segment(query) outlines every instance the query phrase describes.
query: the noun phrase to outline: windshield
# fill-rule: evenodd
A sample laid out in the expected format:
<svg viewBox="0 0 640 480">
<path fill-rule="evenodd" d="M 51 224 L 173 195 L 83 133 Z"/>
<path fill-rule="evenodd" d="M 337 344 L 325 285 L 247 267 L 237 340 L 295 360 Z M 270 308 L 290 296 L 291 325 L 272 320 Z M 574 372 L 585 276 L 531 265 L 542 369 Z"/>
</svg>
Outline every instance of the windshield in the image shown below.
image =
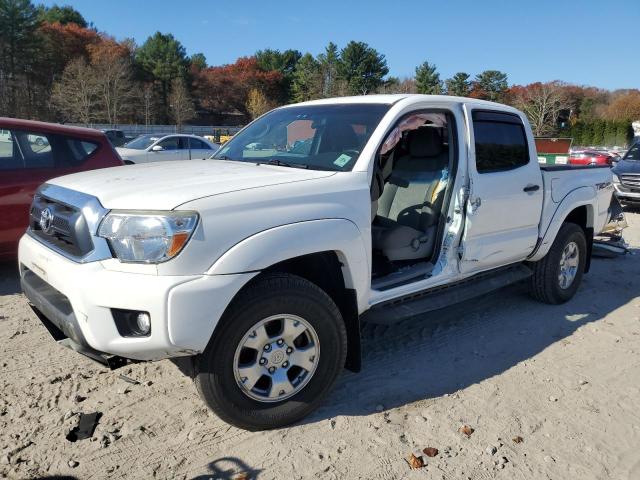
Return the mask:
<svg viewBox="0 0 640 480">
<path fill-rule="evenodd" d="M 143 150 L 147 148 L 161 138 L 161 136 L 153 135 L 142 135 L 123 145 L 124 147 L 132 149 Z"/>
<path fill-rule="evenodd" d="M 288 107 L 272 111 L 250 125 L 221 148 L 212 158 L 217 159 L 276 164 L 321 170 L 348 171 L 352 169 L 358 157 L 372 133 L 390 106 L 381 104 L 343 104 Z"/>
<path fill-rule="evenodd" d="M 640 143 L 636 143 L 636 144 L 632 146 L 624 157 L 624 160 L 640 160 Z"/>
</svg>

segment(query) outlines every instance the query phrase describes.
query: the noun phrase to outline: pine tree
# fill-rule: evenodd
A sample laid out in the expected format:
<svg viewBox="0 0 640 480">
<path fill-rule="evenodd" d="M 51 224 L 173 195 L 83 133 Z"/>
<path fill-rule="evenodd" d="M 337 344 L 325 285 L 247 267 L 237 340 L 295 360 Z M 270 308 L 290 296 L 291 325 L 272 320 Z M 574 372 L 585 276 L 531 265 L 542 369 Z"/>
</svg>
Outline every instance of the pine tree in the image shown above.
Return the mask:
<svg viewBox="0 0 640 480">
<path fill-rule="evenodd" d="M 311 54 L 307 53 L 299 60 L 293 79 L 292 89 L 293 95 L 293 101 L 298 102 L 305 101 L 321 97 L 322 93 L 322 82 L 321 65 Z"/>
<path fill-rule="evenodd" d="M 386 61 L 385 56 L 381 54 L 364 42 L 360 42 L 350 41 L 340 54 L 340 59 L 338 63 L 338 72 L 341 78 L 346 81 L 348 92 L 353 95 L 363 95 L 374 92 L 384 83 L 383 79 L 389 72 Z"/>
<path fill-rule="evenodd" d="M 457 72 L 451 79 L 447 79 L 445 83 L 446 85 L 447 94 L 449 95 L 466 97 L 470 95 L 471 89 L 471 82 L 469 81 L 470 75 L 466 73 L 462 72 Z"/>
<path fill-rule="evenodd" d="M 436 65 L 432 65 L 426 61 L 418 66 L 415 71 L 416 72 L 415 79 L 418 93 L 425 94 L 441 94 L 443 89 L 443 85 L 438 72 Z"/>
<path fill-rule="evenodd" d="M 487 70 L 477 75 L 473 83 L 473 90 L 476 97 L 492 101 L 500 101 L 508 89 L 508 79 L 506 74 L 500 71 L 494 70 Z"/>
<path fill-rule="evenodd" d="M 338 73 L 338 66 L 340 58 L 338 48 L 336 44 L 331 41 L 326 48 L 324 53 L 320 54 L 317 59 L 320 65 L 322 80 L 322 96 L 327 97 L 333 97 L 338 95 L 340 79 Z"/>
</svg>

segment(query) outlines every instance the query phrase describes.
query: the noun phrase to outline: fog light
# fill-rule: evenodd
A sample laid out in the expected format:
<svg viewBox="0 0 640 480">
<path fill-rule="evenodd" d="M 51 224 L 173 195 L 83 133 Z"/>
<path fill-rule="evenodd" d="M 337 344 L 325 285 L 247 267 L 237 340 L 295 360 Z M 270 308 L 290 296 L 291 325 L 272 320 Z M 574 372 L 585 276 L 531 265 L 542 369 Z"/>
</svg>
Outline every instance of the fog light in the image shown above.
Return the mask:
<svg viewBox="0 0 640 480">
<path fill-rule="evenodd" d="M 150 335 L 151 327 L 150 315 L 148 312 L 132 310 L 117 309 L 113 308 L 111 311 L 117 329 L 120 335 L 124 337 L 141 337 Z"/>
<path fill-rule="evenodd" d="M 136 320 L 138 331 L 143 335 L 148 335 L 150 331 L 151 327 L 150 318 L 149 314 L 145 312 L 142 312 L 137 315 Z"/>
</svg>

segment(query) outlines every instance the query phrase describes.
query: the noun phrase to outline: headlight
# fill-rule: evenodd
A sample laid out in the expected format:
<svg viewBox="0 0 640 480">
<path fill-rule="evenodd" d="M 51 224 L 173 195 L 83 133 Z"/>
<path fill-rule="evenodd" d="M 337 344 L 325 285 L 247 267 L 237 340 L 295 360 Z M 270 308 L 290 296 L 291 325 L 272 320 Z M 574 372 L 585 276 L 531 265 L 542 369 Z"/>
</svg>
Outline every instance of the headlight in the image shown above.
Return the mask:
<svg viewBox="0 0 640 480">
<path fill-rule="evenodd" d="M 180 212 L 176 211 L 158 212 L 112 211 L 103 220 L 98 230 L 98 235 L 108 240 L 112 250 L 119 260 L 123 262 L 158 263 L 166 261 L 176 256 L 186 244 L 194 230 L 198 220 L 198 214 L 194 212 Z"/>
<path fill-rule="evenodd" d="M 619 176 L 617 174 L 613 173 L 613 183 L 616 184 L 621 184 Z"/>
</svg>

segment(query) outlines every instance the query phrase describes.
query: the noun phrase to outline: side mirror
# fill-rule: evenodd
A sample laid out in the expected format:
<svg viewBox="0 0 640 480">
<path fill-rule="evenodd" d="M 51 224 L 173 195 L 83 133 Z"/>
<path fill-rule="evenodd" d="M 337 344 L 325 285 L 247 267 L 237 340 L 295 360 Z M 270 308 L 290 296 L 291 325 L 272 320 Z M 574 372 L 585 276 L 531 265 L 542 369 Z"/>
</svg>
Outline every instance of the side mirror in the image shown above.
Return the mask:
<svg viewBox="0 0 640 480">
<path fill-rule="evenodd" d="M 151 151 L 155 152 L 159 152 L 164 150 L 164 148 L 163 147 L 159 145 L 156 145 L 152 147 Z"/>
</svg>

